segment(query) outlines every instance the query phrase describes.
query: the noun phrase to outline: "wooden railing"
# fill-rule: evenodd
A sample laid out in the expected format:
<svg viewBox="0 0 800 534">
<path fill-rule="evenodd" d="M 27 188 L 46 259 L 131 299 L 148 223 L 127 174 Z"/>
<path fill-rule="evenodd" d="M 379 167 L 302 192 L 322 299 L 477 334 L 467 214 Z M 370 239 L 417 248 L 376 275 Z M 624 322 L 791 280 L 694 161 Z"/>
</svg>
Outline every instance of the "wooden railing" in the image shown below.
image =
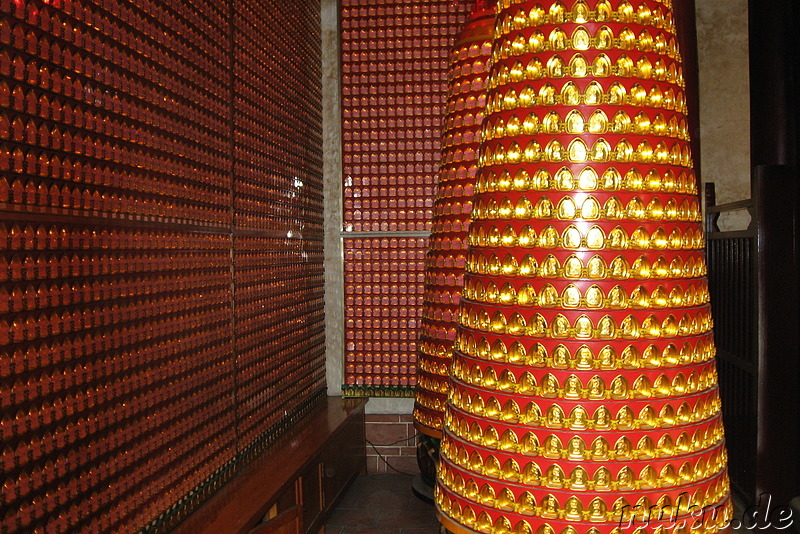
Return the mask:
<svg viewBox="0 0 800 534">
<path fill-rule="evenodd" d="M 758 278 L 756 217 L 752 199 L 719 205 L 715 204 L 714 183 L 707 183 L 706 192 L 707 259 L 709 274 L 709 289 L 712 303 L 717 361 L 728 447 L 730 477 L 735 489 L 744 496 L 754 495 L 756 483 L 756 459 L 757 435 L 754 428 L 757 418 L 758 394 L 758 309 L 757 300 Z M 721 231 L 718 225 L 719 216 L 745 209 L 751 216 L 750 226 L 745 230 Z"/>
<path fill-rule="evenodd" d="M 800 379 L 798 358 L 797 229 L 797 203 L 796 180 L 791 169 L 785 166 L 757 166 L 753 180 L 753 198 L 724 205 L 715 205 L 713 184 L 708 184 L 706 190 L 707 255 L 719 376 L 732 485 L 747 502 L 755 502 L 759 494 L 767 491 L 777 502 L 786 503 L 800 492 L 800 448 L 798 441 L 800 418 L 797 396 Z M 720 231 L 718 221 L 721 215 L 737 210 L 747 210 L 751 216 L 750 225 L 744 230 Z"/>
</svg>

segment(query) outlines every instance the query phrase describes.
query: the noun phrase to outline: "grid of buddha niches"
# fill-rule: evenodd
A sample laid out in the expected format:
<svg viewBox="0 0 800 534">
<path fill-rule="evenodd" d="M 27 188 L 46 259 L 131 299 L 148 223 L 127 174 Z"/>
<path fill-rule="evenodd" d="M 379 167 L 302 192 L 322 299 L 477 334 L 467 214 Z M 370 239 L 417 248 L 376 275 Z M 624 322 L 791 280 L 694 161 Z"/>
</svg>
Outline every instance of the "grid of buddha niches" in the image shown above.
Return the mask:
<svg viewBox="0 0 800 534">
<path fill-rule="evenodd" d="M 320 302 L 321 266 L 319 156 L 318 70 L 303 71 L 305 89 L 289 96 L 268 65 L 319 64 L 318 19 L 298 19 L 319 9 L 318 2 L 305 2 L 302 9 L 285 14 L 281 2 L 144 1 L 0 0 L 0 410 L 0 485 L 0 532 L 128 532 L 160 525 L 153 518 L 187 514 L 186 494 L 199 496 L 250 448 L 261 442 L 321 386 L 323 369 Z M 232 68 L 265 42 L 250 11 L 270 11 L 296 40 L 262 53 L 248 83 L 268 93 L 275 109 L 250 122 L 252 99 L 242 87 L 233 106 Z M 289 139 L 275 108 L 288 109 L 301 98 L 307 123 Z M 267 161 L 259 160 L 268 148 L 273 148 Z M 236 146 L 230 132 L 236 124 Z"/>
<path fill-rule="evenodd" d="M 426 233 L 430 231 L 440 153 L 442 113 L 446 98 L 448 54 L 454 38 L 471 8 L 469 0 L 436 0 L 422 3 L 412 0 L 342 0 L 341 7 L 343 178 L 343 243 L 345 255 L 345 392 L 352 395 L 413 396 L 416 374 L 417 333 L 422 301 Z"/>
<path fill-rule="evenodd" d="M 324 387 L 324 353 L 322 205 L 321 50 L 319 1 L 285 3 L 279 0 L 237 0 L 235 17 L 234 102 L 235 173 L 234 190 L 234 270 L 236 318 L 235 340 L 239 375 L 239 400 L 238 421 L 241 445 L 247 446 L 316 391 Z"/>
</svg>

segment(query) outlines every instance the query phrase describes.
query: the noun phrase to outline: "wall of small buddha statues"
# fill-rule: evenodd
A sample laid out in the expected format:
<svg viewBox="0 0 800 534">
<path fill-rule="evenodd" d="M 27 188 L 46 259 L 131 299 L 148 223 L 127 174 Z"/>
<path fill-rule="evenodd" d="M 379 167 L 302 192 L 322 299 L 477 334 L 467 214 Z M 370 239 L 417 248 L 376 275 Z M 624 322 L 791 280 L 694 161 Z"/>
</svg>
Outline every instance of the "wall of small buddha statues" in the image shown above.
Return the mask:
<svg viewBox="0 0 800 534">
<path fill-rule="evenodd" d="M 1 532 L 155 532 L 167 530 L 319 399 L 324 389 L 320 55 L 319 1 L 284 2 L 275 0 L 182 1 L 1 0 L 0 5 L 0 419 Z"/>
</svg>

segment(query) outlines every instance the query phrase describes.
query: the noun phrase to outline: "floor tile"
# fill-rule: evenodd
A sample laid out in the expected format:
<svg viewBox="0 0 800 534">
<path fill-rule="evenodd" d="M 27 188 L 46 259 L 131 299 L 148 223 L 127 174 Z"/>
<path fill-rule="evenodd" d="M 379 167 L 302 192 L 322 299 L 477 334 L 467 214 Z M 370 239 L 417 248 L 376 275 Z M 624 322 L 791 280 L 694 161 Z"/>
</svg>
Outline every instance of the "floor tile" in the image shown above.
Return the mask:
<svg viewBox="0 0 800 534">
<path fill-rule="evenodd" d="M 436 519 L 433 505 L 422 501 L 416 497 L 412 490 L 412 477 L 398 474 L 372 474 L 356 479 L 332 514 L 326 525 L 326 534 L 439 534 L 439 528 Z"/>
<path fill-rule="evenodd" d="M 411 513 L 407 510 L 382 510 L 378 518 L 376 525 L 381 527 L 426 528 L 431 528 L 437 525 L 433 507 L 432 507 L 425 513 Z"/>
<path fill-rule="evenodd" d="M 371 526 L 377 523 L 381 510 L 377 509 L 347 509 L 337 508 L 333 512 L 328 520 L 327 525 L 331 526 L 354 527 Z"/>
</svg>

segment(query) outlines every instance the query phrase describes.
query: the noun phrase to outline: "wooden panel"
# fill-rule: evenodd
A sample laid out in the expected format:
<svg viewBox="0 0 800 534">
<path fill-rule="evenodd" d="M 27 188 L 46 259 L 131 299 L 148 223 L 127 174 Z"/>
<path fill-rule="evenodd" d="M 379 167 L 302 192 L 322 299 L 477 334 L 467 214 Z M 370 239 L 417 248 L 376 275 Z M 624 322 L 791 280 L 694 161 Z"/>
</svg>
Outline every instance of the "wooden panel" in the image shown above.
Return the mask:
<svg viewBox="0 0 800 534">
<path fill-rule="evenodd" d="M 268 520 L 251 530 L 249 534 L 301 534 L 304 532 L 303 527 L 303 516 L 301 507 L 295 506 L 272 519 Z"/>
<path fill-rule="evenodd" d="M 267 513 L 273 503 L 288 491 L 294 491 L 294 483 L 301 474 L 318 469 L 318 462 L 327 444 L 341 438 L 360 442 L 359 448 L 351 449 L 362 459 L 353 461 L 354 466 L 362 466 L 364 455 L 364 442 L 359 440 L 359 436 L 347 432 L 347 422 L 351 420 L 363 420 L 364 401 L 346 401 L 336 398 L 328 398 L 318 406 L 305 418 L 282 437 L 226 485 L 206 504 L 175 529 L 175 534 L 240 534 L 247 533 L 258 524 Z M 326 511 L 332 503 L 326 501 Z"/>
<path fill-rule="evenodd" d="M 307 468 L 305 472 L 300 478 L 300 482 L 302 490 L 302 499 L 303 521 L 305 525 L 312 525 L 317 522 L 323 510 L 322 485 L 322 464 L 318 461 L 316 461 Z"/>
<path fill-rule="evenodd" d="M 754 188 L 759 216 L 759 295 L 760 319 L 762 327 L 760 341 L 758 426 L 757 493 L 768 492 L 776 502 L 786 503 L 800 493 L 800 467 L 798 455 L 798 437 L 800 433 L 800 412 L 796 398 L 800 376 L 800 363 L 797 356 L 798 338 L 798 272 L 796 223 L 798 188 L 796 169 L 783 165 L 764 165 L 757 167 Z"/>
<path fill-rule="evenodd" d="M 353 418 L 347 421 L 340 435 L 330 443 L 322 453 L 321 458 L 323 481 L 323 497 L 325 506 L 330 507 L 340 498 L 348 485 L 364 468 L 365 452 L 365 422 L 358 418 Z"/>
</svg>

